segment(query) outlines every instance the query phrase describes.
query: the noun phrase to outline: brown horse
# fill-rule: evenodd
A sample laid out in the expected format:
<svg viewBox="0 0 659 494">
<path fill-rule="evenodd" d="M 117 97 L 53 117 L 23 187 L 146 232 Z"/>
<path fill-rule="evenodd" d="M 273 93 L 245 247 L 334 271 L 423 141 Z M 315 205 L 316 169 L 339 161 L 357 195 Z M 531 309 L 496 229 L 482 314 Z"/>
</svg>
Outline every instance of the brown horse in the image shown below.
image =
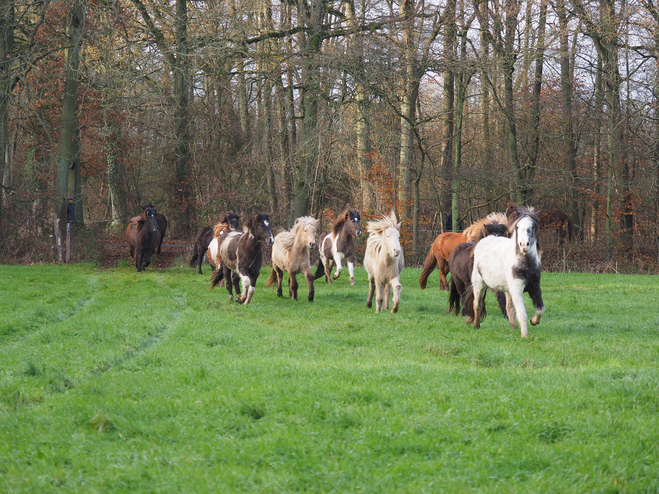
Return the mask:
<svg viewBox="0 0 659 494">
<path fill-rule="evenodd" d="M 315 293 L 314 284 L 314 277 L 311 271 L 310 254 L 310 249 L 316 246 L 316 230 L 318 222 L 315 218 L 309 216 L 298 218 L 290 231 L 282 232 L 275 237 L 272 253 L 272 271 L 264 286 L 269 287 L 277 280 L 277 295 L 282 298 L 282 291 L 283 271 L 287 271 L 289 276 L 289 295 L 293 300 L 298 301 L 297 291 L 298 287 L 296 276 L 300 272 L 305 275 L 309 289 L 308 298 L 309 302 L 313 302 Z"/>
<path fill-rule="evenodd" d="M 157 217 L 156 215 L 160 233 L 160 240 L 157 247 L 157 254 L 161 254 L 161 247 L 167 230 L 168 224 L 167 217 L 166 219 L 165 215 L 158 212 Z M 148 203 L 144 208 L 156 208 L 152 204 Z"/>
<path fill-rule="evenodd" d="M 213 269 L 219 264 L 211 262 L 211 254 L 206 252 L 214 238 L 218 237 L 219 231 L 226 232 L 238 229 L 239 223 L 239 216 L 232 212 L 227 212 L 224 216 L 220 223 L 216 224 L 214 227 L 208 226 L 202 228 L 198 232 L 193 251 L 193 254 L 189 262 L 190 267 L 197 267 L 199 275 L 203 273 L 201 267 L 205 253 L 209 262 Z"/>
<path fill-rule="evenodd" d="M 242 232 L 234 231 L 227 233 L 220 245 L 220 253 L 222 260 L 222 269 L 217 269 L 211 276 L 211 289 L 215 287 L 222 279 L 226 279 L 226 287 L 232 301 L 234 284 L 237 294 L 236 300 L 246 305 L 250 302 L 255 292 L 255 285 L 261 269 L 263 258 L 263 244 L 273 245 L 274 241 L 271 231 L 269 217 L 263 213 L 256 213 L 249 219 Z M 242 295 L 239 284 L 241 281 L 243 286 Z"/>
<path fill-rule="evenodd" d="M 126 235 L 128 240 L 130 256 L 135 259 L 136 267 L 139 272 L 149 266 L 152 256 L 155 252 L 161 240 L 160 228 L 159 228 L 156 209 L 147 205 L 143 209 L 142 214 L 131 219 L 126 230 Z"/>
<path fill-rule="evenodd" d="M 440 284 L 440 290 L 448 290 L 449 286 L 446 277 L 449 272 L 448 260 L 451 253 L 456 246 L 464 242 L 477 242 L 481 239 L 489 235 L 507 235 L 507 219 L 505 215 L 501 213 L 491 213 L 490 215 L 476 222 L 470 226 L 461 233 L 448 232 L 438 235 L 432 245 L 425 259 L 423 269 L 419 279 L 421 290 L 426 288 L 428 278 L 436 266 L 439 268 Z"/>
<path fill-rule="evenodd" d="M 355 285 L 354 272 L 354 244 L 353 237 L 357 236 L 361 236 L 360 215 L 355 209 L 346 209 L 338 218 L 330 231 L 320 234 L 319 249 L 320 258 L 318 262 L 315 274 L 315 279 L 318 279 L 325 275 L 327 283 L 332 283 L 332 279 L 338 279 L 342 271 L 342 259 L 346 260 L 349 272 L 351 285 Z M 333 276 L 331 276 L 331 270 L 334 264 L 336 264 L 336 270 Z"/>
</svg>

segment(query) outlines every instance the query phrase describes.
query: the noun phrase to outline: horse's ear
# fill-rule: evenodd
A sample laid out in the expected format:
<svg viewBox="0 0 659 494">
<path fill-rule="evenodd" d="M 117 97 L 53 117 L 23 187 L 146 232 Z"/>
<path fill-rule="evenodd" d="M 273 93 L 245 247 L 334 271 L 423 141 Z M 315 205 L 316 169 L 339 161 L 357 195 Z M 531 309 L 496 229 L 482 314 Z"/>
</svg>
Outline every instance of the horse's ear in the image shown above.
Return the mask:
<svg viewBox="0 0 659 494">
<path fill-rule="evenodd" d="M 403 222 L 399 222 L 396 226 L 396 228 L 400 230 L 402 223 Z"/>
</svg>

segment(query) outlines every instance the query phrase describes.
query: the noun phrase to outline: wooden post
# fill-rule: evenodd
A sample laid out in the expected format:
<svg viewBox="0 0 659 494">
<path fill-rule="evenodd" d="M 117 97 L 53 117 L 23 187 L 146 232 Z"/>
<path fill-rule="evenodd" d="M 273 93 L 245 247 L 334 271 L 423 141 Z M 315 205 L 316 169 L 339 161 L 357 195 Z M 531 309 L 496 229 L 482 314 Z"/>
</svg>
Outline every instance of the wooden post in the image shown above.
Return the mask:
<svg viewBox="0 0 659 494">
<path fill-rule="evenodd" d="M 60 223 L 60 218 L 54 213 L 52 217 L 53 223 L 55 236 L 56 240 L 56 244 L 58 253 L 58 259 L 60 263 L 63 261 L 62 256 L 62 248 L 61 233 L 59 225 Z"/>
<path fill-rule="evenodd" d="M 67 222 L 66 233 L 66 261 L 67 265 L 70 261 L 70 252 L 71 232 L 71 223 Z"/>
</svg>

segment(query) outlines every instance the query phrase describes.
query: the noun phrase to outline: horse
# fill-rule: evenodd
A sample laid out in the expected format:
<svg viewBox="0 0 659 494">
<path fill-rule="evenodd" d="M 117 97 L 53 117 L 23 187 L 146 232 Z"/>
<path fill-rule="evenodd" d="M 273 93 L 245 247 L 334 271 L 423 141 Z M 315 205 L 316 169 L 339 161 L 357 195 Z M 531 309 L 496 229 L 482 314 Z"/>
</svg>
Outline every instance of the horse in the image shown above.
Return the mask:
<svg viewBox="0 0 659 494">
<path fill-rule="evenodd" d="M 451 253 L 454 248 L 461 243 L 466 242 L 477 242 L 481 239 L 493 233 L 503 234 L 506 232 L 508 221 L 506 216 L 502 213 L 491 213 L 491 214 L 479 220 L 460 233 L 446 232 L 437 236 L 432 245 L 425 259 L 423 269 L 419 279 L 421 290 L 426 288 L 428 278 L 436 266 L 439 268 L 440 284 L 440 290 L 448 290 L 449 286 L 446 277 L 449 272 L 448 260 Z M 494 228 L 487 225 L 495 225 Z"/>
<path fill-rule="evenodd" d="M 563 246 L 567 238 L 568 243 L 573 238 L 573 223 L 570 217 L 563 211 L 559 209 L 543 209 L 538 212 L 539 226 L 542 230 L 553 230 L 557 233 L 559 241 L 559 246 Z M 509 202 L 506 213 L 510 219 L 515 220 L 517 213 L 517 206 Z"/>
<path fill-rule="evenodd" d="M 381 220 L 368 222 L 367 229 L 370 235 L 367 241 L 363 265 L 367 272 L 369 281 L 369 293 L 366 306 L 372 307 L 373 294 L 376 293 L 376 313 L 381 313 L 384 300 L 384 306 L 388 311 L 390 294 L 393 288 L 393 304 L 392 313 L 397 313 L 399 306 L 402 287 L 400 280 L 400 274 L 404 267 L 404 259 L 403 250 L 400 244 L 400 225 L 397 221 L 395 213 L 393 211 L 387 216 L 383 216 Z"/>
<path fill-rule="evenodd" d="M 220 255 L 222 260 L 221 269 L 216 269 L 211 276 L 211 290 L 223 279 L 226 279 L 226 287 L 231 300 L 233 300 L 233 285 L 235 285 L 237 294 L 236 300 L 247 305 L 251 300 L 255 291 L 255 285 L 261 269 L 263 258 L 262 243 L 274 244 L 274 238 L 271 231 L 269 216 L 263 213 L 255 213 L 244 227 L 242 232 L 232 231 L 227 233 L 220 244 Z M 239 284 L 242 280 L 243 293 L 241 293 Z"/>
<path fill-rule="evenodd" d="M 129 244 L 129 250 L 131 257 L 135 259 L 136 267 L 139 272 L 149 266 L 152 256 L 161 240 L 161 236 L 157 218 L 157 213 L 156 209 L 147 205 L 143 209 L 142 214 L 131 219 L 126 230 L 126 234 Z"/>
<path fill-rule="evenodd" d="M 158 224 L 161 237 L 157 248 L 157 254 L 161 254 L 161 247 L 167 230 L 168 224 L 167 217 L 166 219 L 165 215 L 158 212 L 156 216 Z M 152 204 L 148 203 L 144 208 L 156 208 Z"/>
<path fill-rule="evenodd" d="M 541 263 L 539 252 L 539 219 L 536 211 L 529 207 L 518 207 L 517 218 L 509 227 L 511 238 L 488 237 L 480 241 L 474 248 L 474 265 L 471 278 L 473 293 L 473 328 L 478 328 L 484 316 L 484 299 L 486 292 L 486 287 L 505 292 L 507 313 L 511 328 L 515 328 L 515 315 L 519 322 L 522 337 L 527 337 L 527 315 L 523 298 L 523 292 L 529 292 L 535 308 L 535 314 L 531 321 L 532 325 L 538 325 L 545 310 L 540 287 Z"/>
<path fill-rule="evenodd" d="M 450 255 L 448 263 L 451 276 L 449 284 L 449 308 L 446 313 L 450 313 L 454 311 L 456 316 L 459 315 L 462 301 L 462 315 L 467 317 L 466 323 L 473 324 L 473 292 L 471 288 L 471 278 L 473 270 L 473 253 L 476 243 L 474 242 L 465 242 L 456 246 Z M 506 313 L 505 296 L 502 292 L 496 292 L 497 300 L 504 316 L 507 317 Z M 485 317 L 486 311 L 485 305 L 483 308 L 483 318 Z M 496 236 L 501 236 L 497 232 Z"/>
<path fill-rule="evenodd" d="M 190 267 L 197 267 L 199 274 L 203 274 L 201 268 L 204 256 L 205 254 L 208 260 L 211 265 L 212 269 L 218 266 L 219 261 L 212 262 L 211 254 L 209 247 L 213 240 L 223 233 L 228 231 L 237 230 L 239 225 L 239 216 L 232 212 L 226 213 L 221 221 L 213 227 L 209 226 L 201 228 L 198 232 L 193 250 L 193 254 L 189 262 Z M 216 242 L 214 251 L 217 255 L 217 248 L 220 245 Z"/>
<path fill-rule="evenodd" d="M 298 301 L 298 283 L 296 277 L 297 273 L 304 273 L 309 287 L 308 301 L 313 302 L 315 293 L 314 284 L 314 277 L 311 271 L 310 254 L 310 249 L 316 247 L 316 229 L 319 221 L 309 216 L 298 218 L 291 230 L 279 233 L 275 238 L 272 250 L 272 271 L 264 287 L 270 287 L 277 280 L 277 296 L 282 298 L 283 271 L 287 271 L 289 276 L 289 295 L 293 300 Z"/>
<path fill-rule="evenodd" d="M 354 209 L 346 209 L 338 218 L 332 227 L 330 231 L 324 232 L 320 235 L 319 250 L 320 258 L 318 262 L 315 274 L 315 279 L 318 279 L 325 275 L 327 283 L 332 283 L 332 279 L 338 279 L 342 271 L 342 259 L 346 259 L 349 272 L 351 285 L 355 285 L 354 272 L 354 245 L 353 236 L 361 236 L 360 214 Z M 333 264 L 336 264 L 336 270 L 333 276 L 330 276 Z"/>
</svg>

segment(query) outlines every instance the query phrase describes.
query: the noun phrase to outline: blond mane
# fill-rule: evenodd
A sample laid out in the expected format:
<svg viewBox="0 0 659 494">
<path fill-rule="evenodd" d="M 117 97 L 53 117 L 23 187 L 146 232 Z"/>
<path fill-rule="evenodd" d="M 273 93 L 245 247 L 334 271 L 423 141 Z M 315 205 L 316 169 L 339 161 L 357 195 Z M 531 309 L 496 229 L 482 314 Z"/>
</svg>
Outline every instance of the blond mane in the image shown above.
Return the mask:
<svg viewBox="0 0 659 494">
<path fill-rule="evenodd" d="M 469 242 L 477 242 L 488 235 L 485 229 L 486 224 L 498 223 L 504 225 L 508 225 L 508 220 L 506 214 L 497 212 L 494 212 L 475 222 L 462 232 Z"/>
<path fill-rule="evenodd" d="M 367 230 L 369 234 L 381 237 L 388 228 L 393 227 L 398 229 L 399 227 L 395 213 L 393 211 L 387 215 L 383 215 L 381 219 L 377 221 L 372 221 L 367 224 Z"/>
</svg>

